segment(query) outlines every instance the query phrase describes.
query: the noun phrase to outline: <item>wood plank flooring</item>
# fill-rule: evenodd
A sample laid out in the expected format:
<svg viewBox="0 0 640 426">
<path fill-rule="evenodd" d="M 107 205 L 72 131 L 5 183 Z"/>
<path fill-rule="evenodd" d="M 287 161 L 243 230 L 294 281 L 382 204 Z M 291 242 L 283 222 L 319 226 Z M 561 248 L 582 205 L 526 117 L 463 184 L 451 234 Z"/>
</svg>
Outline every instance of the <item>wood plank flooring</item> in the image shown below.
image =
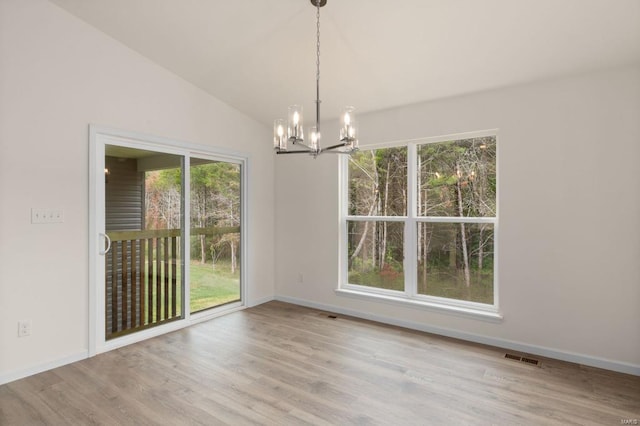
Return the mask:
<svg viewBox="0 0 640 426">
<path fill-rule="evenodd" d="M 570 424 L 619 425 L 626 421 L 640 420 L 640 377 L 633 376 L 536 357 L 542 364 L 535 366 L 504 358 L 505 350 L 455 340 L 339 315 L 334 319 L 328 317 L 329 313 L 278 302 L 271 302 L 182 330 L 0 386 L 0 425 L 214 425 L 218 424 L 315 425 L 445 425 L 462 424 L 535 425 Z"/>
</svg>

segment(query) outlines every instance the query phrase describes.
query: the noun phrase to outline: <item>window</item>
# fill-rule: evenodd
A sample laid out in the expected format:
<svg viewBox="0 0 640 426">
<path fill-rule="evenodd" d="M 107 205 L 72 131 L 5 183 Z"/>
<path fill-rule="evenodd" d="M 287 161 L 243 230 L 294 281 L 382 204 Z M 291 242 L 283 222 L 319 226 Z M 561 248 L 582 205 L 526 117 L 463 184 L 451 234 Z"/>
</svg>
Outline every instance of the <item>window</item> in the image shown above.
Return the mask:
<svg viewBox="0 0 640 426">
<path fill-rule="evenodd" d="M 485 132 L 430 140 L 406 142 L 400 146 L 385 146 L 361 150 L 345 160 L 343 185 L 342 290 L 445 308 L 462 308 L 472 312 L 497 312 L 495 245 L 497 210 L 496 132 Z"/>
</svg>

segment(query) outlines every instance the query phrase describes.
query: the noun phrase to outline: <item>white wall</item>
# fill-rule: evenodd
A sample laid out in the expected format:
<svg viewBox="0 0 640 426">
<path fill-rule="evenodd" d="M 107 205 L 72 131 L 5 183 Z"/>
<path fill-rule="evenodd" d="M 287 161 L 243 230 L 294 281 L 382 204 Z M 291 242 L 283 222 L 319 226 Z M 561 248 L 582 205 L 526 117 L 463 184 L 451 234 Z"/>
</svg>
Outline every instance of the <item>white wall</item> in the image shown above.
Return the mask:
<svg viewBox="0 0 640 426">
<path fill-rule="evenodd" d="M 276 292 L 281 299 L 445 333 L 603 367 L 640 374 L 640 104 L 640 65 L 404 107 L 360 117 L 361 145 L 499 128 L 499 286 L 500 308 L 505 320 L 498 324 L 448 314 L 350 298 L 334 294 L 338 278 L 338 161 L 334 155 L 316 159 L 286 156 L 276 160 Z M 337 134 L 335 124 L 324 127 L 324 138 Z M 298 272 L 303 273 L 304 283 L 298 283 Z"/>
<path fill-rule="evenodd" d="M 251 281 L 250 304 L 272 298 L 274 293 L 273 225 L 274 217 L 273 161 L 269 129 L 250 119 L 44 0 L 1 0 L 0 5 L 0 380 L 78 357 L 88 350 L 88 166 L 89 162 L 88 125 L 93 123 L 129 131 L 151 134 L 186 142 L 233 149 L 250 155 L 249 270 Z M 30 207 L 52 207 L 64 209 L 65 220 L 62 224 L 30 225 Z M 32 336 L 17 339 L 17 322 L 22 319 L 33 319 Z"/>
</svg>

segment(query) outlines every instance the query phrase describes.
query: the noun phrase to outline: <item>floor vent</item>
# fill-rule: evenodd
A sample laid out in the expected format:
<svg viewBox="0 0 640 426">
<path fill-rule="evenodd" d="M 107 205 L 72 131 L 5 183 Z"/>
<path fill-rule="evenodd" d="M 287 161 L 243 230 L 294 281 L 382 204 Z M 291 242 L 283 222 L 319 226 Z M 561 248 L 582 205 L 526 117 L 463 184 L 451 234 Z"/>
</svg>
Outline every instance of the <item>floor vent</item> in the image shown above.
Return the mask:
<svg viewBox="0 0 640 426">
<path fill-rule="evenodd" d="M 532 365 L 538 365 L 539 363 L 539 361 L 535 359 L 532 358 L 522 357 L 521 361 Z"/>
<path fill-rule="evenodd" d="M 514 354 L 506 353 L 505 358 L 513 360 L 518 361 L 532 365 L 536 365 L 535 366 L 539 365 L 539 360 L 527 357 L 522 357 Z"/>
<path fill-rule="evenodd" d="M 335 315 L 328 315 L 327 317 L 331 319 L 335 319 L 338 317 Z"/>
</svg>

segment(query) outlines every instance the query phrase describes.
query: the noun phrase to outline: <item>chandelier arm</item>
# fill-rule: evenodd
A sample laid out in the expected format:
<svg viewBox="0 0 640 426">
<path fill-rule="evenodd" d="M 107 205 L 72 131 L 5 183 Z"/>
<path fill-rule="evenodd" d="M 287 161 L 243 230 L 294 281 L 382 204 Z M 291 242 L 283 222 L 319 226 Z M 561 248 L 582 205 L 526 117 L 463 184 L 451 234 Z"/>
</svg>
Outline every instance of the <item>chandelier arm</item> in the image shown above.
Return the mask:
<svg viewBox="0 0 640 426">
<path fill-rule="evenodd" d="M 308 154 L 314 152 L 310 150 L 297 150 L 295 151 L 276 151 L 276 154 L 280 155 L 287 154 Z"/>
<path fill-rule="evenodd" d="M 302 146 L 303 147 L 310 151 L 311 151 L 315 150 L 310 146 L 303 142 L 305 141 L 297 140 L 299 141 L 293 142 L 293 144 Z"/>
<path fill-rule="evenodd" d="M 322 153 L 323 154 L 339 154 L 350 155 L 358 149 L 351 149 L 353 150 L 345 151 L 332 150 L 328 151 L 322 151 L 319 153 L 318 154 Z"/>
<path fill-rule="evenodd" d="M 321 152 L 324 152 L 338 148 L 343 147 L 348 145 L 348 142 L 344 142 L 339 144 L 334 145 L 321 149 Z"/>
</svg>

